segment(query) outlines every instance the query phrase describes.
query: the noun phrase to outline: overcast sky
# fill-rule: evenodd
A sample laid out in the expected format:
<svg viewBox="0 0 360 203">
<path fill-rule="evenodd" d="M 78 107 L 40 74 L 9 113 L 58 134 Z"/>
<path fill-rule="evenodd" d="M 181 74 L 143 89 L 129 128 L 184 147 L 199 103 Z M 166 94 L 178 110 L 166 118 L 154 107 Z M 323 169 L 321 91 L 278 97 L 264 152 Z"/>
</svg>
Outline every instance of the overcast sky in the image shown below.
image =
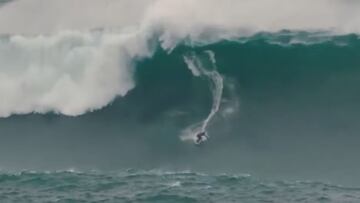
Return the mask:
<svg viewBox="0 0 360 203">
<path fill-rule="evenodd" d="M 137 26 L 142 23 L 154 24 L 158 23 L 167 25 L 176 32 L 189 29 L 193 30 L 202 25 L 236 29 L 244 27 L 257 30 L 298 29 L 336 29 L 348 32 L 358 32 L 360 25 L 360 2 L 355 0 L 282 0 L 183 0 L 66 0 L 17 0 L 3 6 L 0 10 L 0 33 L 42 33 L 57 32 L 61 30 L 79 30 L 108 27 L 116 27 Z"/>
</svg>

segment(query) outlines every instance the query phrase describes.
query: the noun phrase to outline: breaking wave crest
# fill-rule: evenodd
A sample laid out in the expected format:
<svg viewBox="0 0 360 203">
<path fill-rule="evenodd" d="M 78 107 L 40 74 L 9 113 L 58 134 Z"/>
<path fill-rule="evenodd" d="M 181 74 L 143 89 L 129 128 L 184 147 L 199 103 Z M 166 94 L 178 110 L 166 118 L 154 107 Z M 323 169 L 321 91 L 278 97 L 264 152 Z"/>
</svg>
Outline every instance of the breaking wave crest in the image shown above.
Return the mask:
<svg viewBox="0 0 360 203">
<path fill-rule="evenodd" d="M 104 2 L 79 0 L 79 4 L 84 4 L 84 12 L 78 12 L 70 0 L 62 1 L 19 0 L 4 4 L 0 10 L 0 96 L 0 117 L 7 117 L 14 114 L 43 113 L 53 112 L 70 116 L 75 116 L 102 108 L 112 102 L 115 98 L 124 96 L 136 86 L 134 75 L 137 62 L 142 59 L 151 57 L 159 48 L 169 53 L 175 50 L 181 43 L 191 47 L 204 46 L 226 40 L 242 42 L 264 35 L 269 35 L 268 40 L 281 46 L 296 44 L 307 44 L 322 43 L 333 40 L 333 36 L 360 32 L 358 24 L 360 17 L 356 9 L 360 4 L 353 1 L 341 1 L 329 0 L 288 2 L 283 0 L 271 0 L 266 2 L 254 1 L 239 1 L 225 0 L 220 9 L 216 1 L 195 1 L 159 0 L 155 1 L 145 0 L 139 3 L 128 1 L 115 1 L 111 0 Z M 272 12 L 279 3 L 286 9 L 276 13 Z M 295 12 L 297 19 L 290 22 L 288 16 Z M 258 13 L 257 18 L 249 17 L 249 11 Z M 281 33 L 280 30 L 292 30 L 292 32 Z M 32 9 L 39 12 L 26 12 Z M 97 15 L 87 15 L 90 13 L 97 13 Z M 325 4 L 328 9 L 323 10 Z M 214 18 L 209 18 L 210 13 Z M 321 14 L 321 18 L 315 17 Z M 339 45 L 343 45 L 340 40 Z M 308 4 L 312 5 L 309 9 Z M 34 21 L 38 22 L 35 26 Z"/>
<path fill-rule="evenodd" d="M 144 40 L 133 34 L 102 32 L 64 32 L 49 36 L 42 35 L 31 37 L 16 35 L 0 38 L 0 91 L 2 98 L 0 108 L 0 116 L 5 117 L 15 113 L 20 114 L 35 112 L 39 113 L 54 112 L 72 116 L 79 115 L 105 106 L 117 96 L 123 96 L 135 86 L 133 76 L 134 69 L 133 65 L 135 59 L 147 56 L 151 53 Z"/>
</svg>

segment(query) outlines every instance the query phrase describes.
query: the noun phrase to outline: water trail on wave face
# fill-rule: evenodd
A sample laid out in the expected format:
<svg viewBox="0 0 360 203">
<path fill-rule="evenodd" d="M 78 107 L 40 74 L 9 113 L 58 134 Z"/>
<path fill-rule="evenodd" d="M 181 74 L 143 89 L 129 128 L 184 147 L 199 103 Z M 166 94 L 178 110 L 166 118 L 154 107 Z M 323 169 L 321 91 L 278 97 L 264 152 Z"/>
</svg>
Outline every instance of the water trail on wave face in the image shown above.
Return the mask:
<svg viewBox="0 0 360 203">
<path fill-rule="evenodd" d="M 210 61 L 212 66 L 210 70 L 205 67 L 201 61 L 195 54 L 191 54 L 186 56 L 184 56 L 184 60 L 188 67 L 192 72 L 195 77 L 204 77 L 209 80 L 210 85 L 210 89 L 212 93 L 212 97 L 213 101 L 211 110 L 207 117 L 203 121 L 190 126 L 182 132 L 181 137 L 180 135 L 181 140 L 186 141 L 192 141 L 196 142 L 196 135 L 201 132 L 207 133 L 207 128 L 210 122 L 219 110 L 221 102 L 223 90 L 223 79 L 217 70 L 215 56 L 214 52 L 210 51 L 205 51 Z"/>
</svg>

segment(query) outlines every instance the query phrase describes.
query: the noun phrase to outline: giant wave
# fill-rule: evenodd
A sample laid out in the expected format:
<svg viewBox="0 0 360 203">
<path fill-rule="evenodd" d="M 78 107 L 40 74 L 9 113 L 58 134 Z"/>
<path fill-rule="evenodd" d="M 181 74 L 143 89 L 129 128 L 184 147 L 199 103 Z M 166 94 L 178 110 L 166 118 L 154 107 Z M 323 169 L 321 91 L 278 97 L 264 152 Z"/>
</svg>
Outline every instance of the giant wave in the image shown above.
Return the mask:
<svg viewBox="0 0 360 203">
<path fill-rule="evenodd" d="M 259 177 L 322 180 L 358 185 L 360 181 L 358 157 L 360 101 L 358 88 L 360 75 L 359 2 L 350 0 L 289 1 L 281 0 L 241 0 L 237 1 L 189 0 L 98 1 L 93 0 L 18 0 L 5 2 L 0 8 L 0 169 L 9 170 L 35 169 L 40 171 L 67 168 L 91 169 L 148 168 L 190 169 L 196 171 L 249 173 Z M 179 142 L 178 136 L 197 129 L 207 129 L 211 138 L 204 147 L 196 147 Z"/>
</svg>

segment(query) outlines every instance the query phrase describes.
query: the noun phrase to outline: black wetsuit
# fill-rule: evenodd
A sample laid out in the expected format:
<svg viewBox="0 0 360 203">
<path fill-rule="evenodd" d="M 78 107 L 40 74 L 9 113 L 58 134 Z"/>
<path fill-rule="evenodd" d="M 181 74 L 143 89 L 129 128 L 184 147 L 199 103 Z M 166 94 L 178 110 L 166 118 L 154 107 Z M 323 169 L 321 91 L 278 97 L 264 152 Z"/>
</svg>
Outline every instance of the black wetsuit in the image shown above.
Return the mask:
<svg viewBox="0 0 360 203">
<path fill-rule="evenodd" d="M 196 138 L 196 143 L 200 143 L 203 139 L 203 137 L 206 137 L 206 132 L 201 132 L 196 135 L 197 139 Z"/>
</svg>

